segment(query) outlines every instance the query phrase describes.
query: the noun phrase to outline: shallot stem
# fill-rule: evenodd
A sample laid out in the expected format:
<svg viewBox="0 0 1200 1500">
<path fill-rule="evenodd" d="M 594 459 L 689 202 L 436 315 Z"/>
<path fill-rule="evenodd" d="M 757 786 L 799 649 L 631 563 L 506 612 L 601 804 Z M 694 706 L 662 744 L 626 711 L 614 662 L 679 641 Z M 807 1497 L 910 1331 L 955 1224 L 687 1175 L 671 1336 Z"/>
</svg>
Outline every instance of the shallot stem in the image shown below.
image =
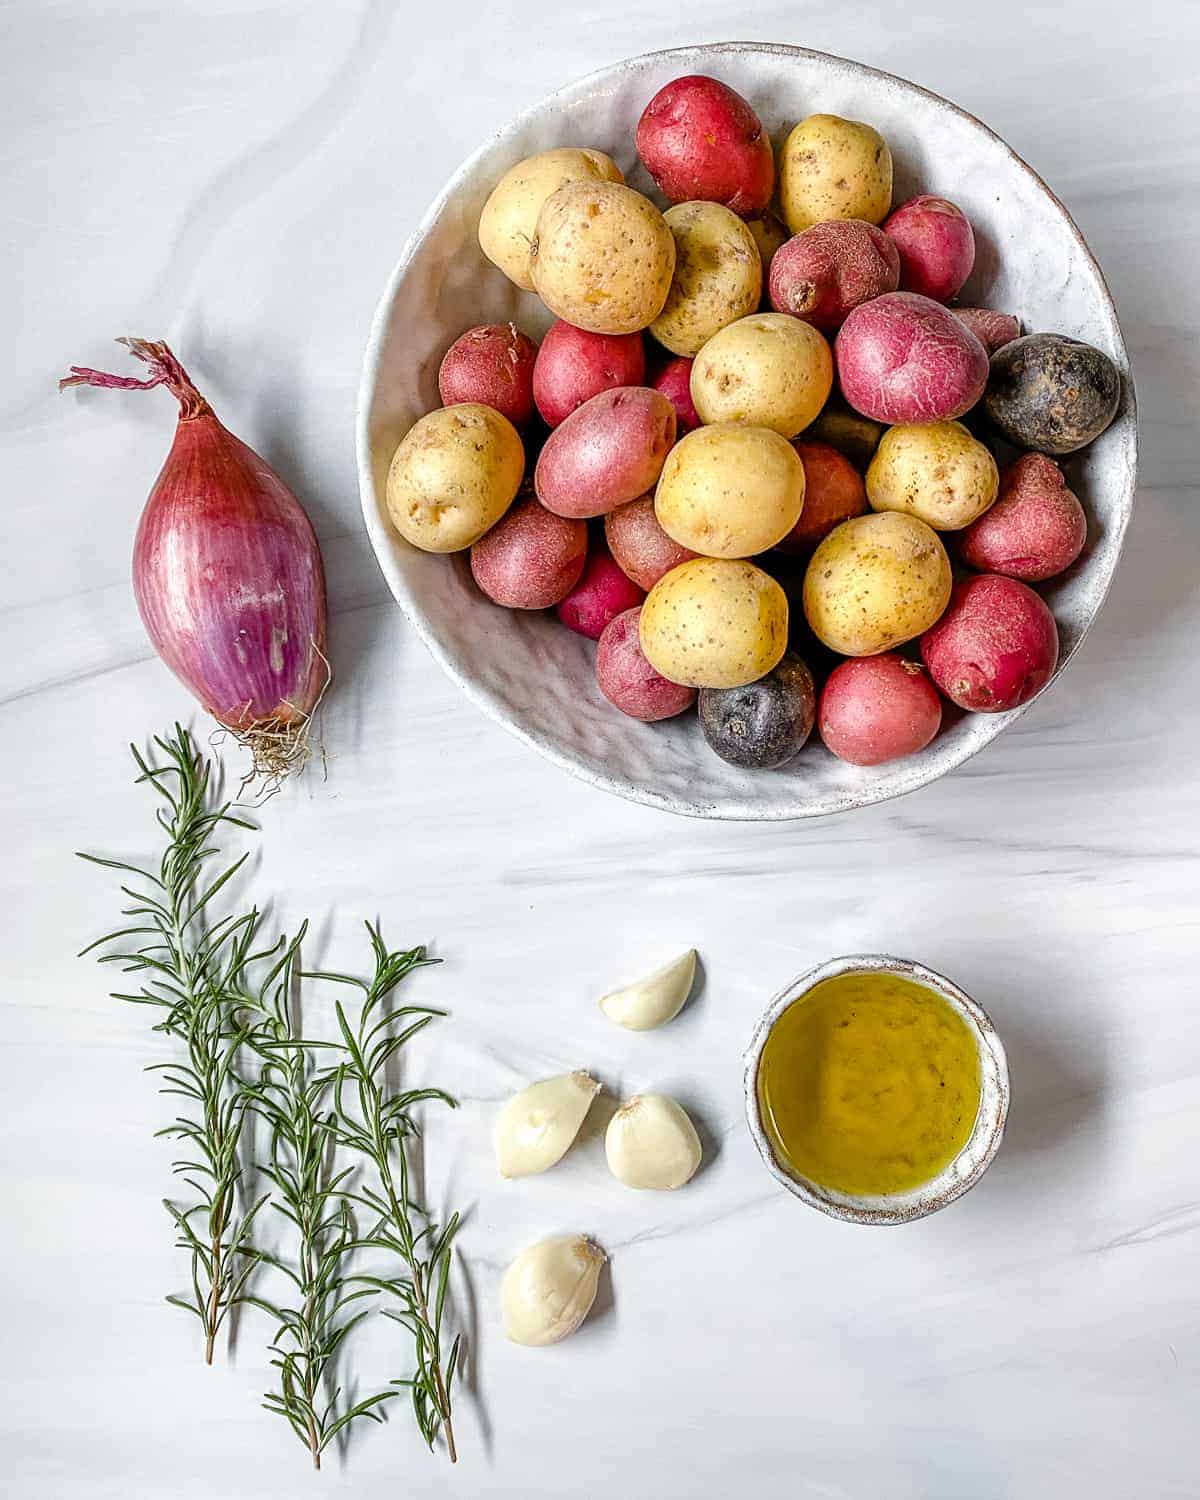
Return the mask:
<svg viewBox="0 0 1200 1500">
<path fill-rule="evenodd" d="M 150 389 L 164 384 L 181 404 L 180 421 L 211 414 L 211 407 L 193 384 L 183 367 L 166 344 L 132 337 L 126 337 L 116 340 L 129 348 L 132 353 L 150 366 L 151 375 L 143 380 L 115 375 L 85 367 L 71 366 L 69 376 L 59 380 L 59 391 L 78 385 L 89 385 L 105 388 L 132 389 Z"/>
</svg>

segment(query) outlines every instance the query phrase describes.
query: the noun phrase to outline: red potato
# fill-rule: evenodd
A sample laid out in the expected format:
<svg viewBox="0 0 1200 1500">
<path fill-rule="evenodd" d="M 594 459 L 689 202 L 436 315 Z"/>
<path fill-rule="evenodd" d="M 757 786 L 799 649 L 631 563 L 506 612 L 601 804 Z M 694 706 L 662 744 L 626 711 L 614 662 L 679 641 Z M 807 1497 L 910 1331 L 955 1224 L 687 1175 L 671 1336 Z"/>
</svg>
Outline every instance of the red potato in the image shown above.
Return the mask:
<svg viewBox="0 0 1200 1500">
<path fill-rule="evenodd" d="M 979 338 L 989 355 L 1022 336 L 1020 320 L 1013 315 L 989 309 L 970 307 L 951 307 L 950 311 L 972 332 Z"/>
<path fill-rule="evenodd" d="M 837 329 L 856 306 L 899 287 L 899 258 L 895 246 L 880 229 L 862 220 L 850 219 L 816 224 L 793 237 L 774 255 L 768 280 L 768 295 L 774 310 L 790 314 L 823 330 Z"/>
<path fill-rule="evenodd" d="M 884 222 L 883 229 L 895 244 L 899 253 L 901 287 L 943 302 L 955 295 L 969 276 L 975 260 L 974 234 L 969 221 L 956 204 L 935 195 L 923 194 L 909 200 L 894 210 Z"/>
<path fill-rule="evenodd" d="M 533 370 L 539 346 L 513 324 L 481 325 L 467 330 L 451 346 L 443 358 L 438 373 L 439 394 L 444 407 L 471 402 L 486 405 L 500 412 L 515 425 L 520 426 L 529 420 L 533 412 Z"/>
<path fill-rule="evenodd" d="M 858 766 L 875 766 L 918 752 L 931 742 L 940 728 L 942 713 L 940 698 L 923 667 L 892 651 L 878 656 L 845 660 L 832 671 L 822 692 L 818 712 L 818 728 L 825 745 L 839 759 Z"/>
<path fill-rule="evenodd" d="M 676 411 L 677 435 L 681 437 L 702 424 L 693 404 L 690 391 L 690 382 L 693 360 L 686 357 L 677 357 L 668 361 L 652 382 L 653 388 L 663 393 L 670 400 Z"/>
<path fill-rule="evenodd" d="M 921 654 L 938 689 L 959 707 L 976 712 L 999 712 L 1013 709 L 1031 699 L 1051 678 L 1058 659 L 1058 635 L 1054 617 L 1042 598 L 1022 582 L 993 573 L 968 578 L 956 585 L 945 613 L 921 639 Z"/>
<path fill-rule="evenodd" d="M 470 569 L 480 589 L 497 604 L 514 609 L 546 609 L 559 603 L 578 582 L 585 566 L 588 539 L 586 522 L 554 515 L 532 497 L 518 500 L 499 522 L 470 548 Z"/>
<path fill-rule="evenodd" d="M 557 610 L 560 621 L 570 629 L 593 640 L 598 640 L 608 623 L 621 613 L 641 604 L 645 594 L 621 569 L 604 547 L 594 547 L 589 553 L 582 575 L 578 582 L 559 604 Z"/>
<path fill-rule="evenodd" d="M 605 698 L 626 715 L 645 722 L 654 722 L 682 714 L 696 702 L 697 689 L 670 682 L 653 669 L 642 651 L 639 635 L 640 606 L 627 609 L 610 620 L 600 635 L 596 658 L 597 683 Z"/>
<path fill-rule="evenodd" d="M 544 337 L 533 368 L 532 397 L 543 420 L 551 427 L 556 427 L 584 402 L 606 390 L 624 386 L 641 386 L 645 377 L 644 345 L 641 334 L 602 334 L 590 332 L 560 320 L 554 323 Z"/>
<path fill-rule="evenodd" d="M 801 459 L 805 474 L 804 504 L 800 519 L 790 533 L 778 544 L 776 550 L 796 554 L 808 554 L 837 526 L 846 520 L 866 513 L 868 506 L 863 478 L 845 456 L 827 444 L 797 439 L 792 444 Z"/>
<path fill-rule="evenodd" d="M 998 499 L 987 512 L 963 531 L 960 552 L 965 563 L 974 568 L 1031 582 L 1045 580 L 1065 570 L 1078 558 L 1087 540 L 1087 524 L 1083 506 L 1067 486 L 1059 466 L 1043 454 L 1026 453 L 1001 472 Z"/>
<path fill-rule="evenodd" d="M 609 512 L 604 519 L 605 539 L 614 559 L 629 578 L 647 593 L 658 580 L 673 568 L 697 555 L 671 538 L 656 519 L 653 497 L 648 495 Z"/>
<path fill-rule="evenodd" d="M 836 337 L 835 352 L 842 392 L 849 404 L 863 414 L 886 424 L 921 423 L 958 418 L 976 404 L 985 390 L 989 371 L 988 355 L 979 339 L 946 308 L 919 293 L 891 292 L 857 307 L 848 316 Z"/>
<path fill-rule="evenodd" d="M 551 433 L 541 451 L 535 469 L 535 491 L 543 504 L 558 515 L 583 518 L 599 516 L 644 494 L 654 486 L 676 435 L 675 410 L 668 398 L 652 388 L 636 386 L 605 391 L 584 402 Z"/>
<path fill-rule="evenodd" d="M 676 79 L 660 90 L 646 107 L 637 126 L 636 145 L 639 156 L 663 193 L 673 203 L 700 200 L 720 202 L 745 219 L 761 216 L 770 201 L 776 177 L 772 144 L 753 108 L 742 96 L 714 78 L 692 75 Z"/>
</svg>

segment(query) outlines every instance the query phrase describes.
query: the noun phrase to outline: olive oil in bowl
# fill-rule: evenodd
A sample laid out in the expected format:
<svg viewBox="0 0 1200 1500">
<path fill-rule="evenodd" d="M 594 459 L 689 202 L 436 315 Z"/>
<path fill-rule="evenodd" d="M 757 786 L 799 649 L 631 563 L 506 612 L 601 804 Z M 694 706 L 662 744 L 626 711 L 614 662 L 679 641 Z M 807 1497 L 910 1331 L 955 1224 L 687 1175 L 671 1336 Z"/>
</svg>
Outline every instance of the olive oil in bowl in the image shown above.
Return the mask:
<svg viewBox="0 0 1200 1500">
<path fill-rule="evenodd" d="M 808 1202 L 840 1216 L 870 1222 L 896 1222 L 925 1214 L 956 1197 L 978 1178 L 999 1145 L 1009 1091 L 1003 1051 L 985 1014 L 955 987 L 918 965 L 872 957 L 836 960 L 806 976 L 776 1001 L 761 1025 L 748 1062 L 747 1102 L 756 1142 L 777 1177 Z"/>
</svg>

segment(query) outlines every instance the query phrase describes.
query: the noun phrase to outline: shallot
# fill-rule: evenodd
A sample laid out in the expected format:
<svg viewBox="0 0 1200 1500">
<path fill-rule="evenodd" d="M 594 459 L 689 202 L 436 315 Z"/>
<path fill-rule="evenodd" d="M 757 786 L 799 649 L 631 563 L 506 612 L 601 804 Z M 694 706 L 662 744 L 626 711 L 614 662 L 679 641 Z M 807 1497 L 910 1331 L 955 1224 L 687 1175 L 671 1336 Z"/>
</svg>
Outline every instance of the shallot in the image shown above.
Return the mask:
<svg viewBox="0 0 1200 1500">
<path fill-rule="evenodd" d="M 321 554 L 311 523 L 293 493 L 263 459 L 224 427 L 165 343 L 132 338 L 119 340 L 150 367 L 149 377 L 141 381 L 75 366 L 59 388 L 82 384 L 121 389 L 149 389 L 163 384 L 180 403 L 175 440 L 144 507 L 134 544 L 133 586 L 141 618 L 157 653 L 214 718 L 252 751 L 254 774 L 276 782 L 307 759 L 310 721 L 332 675 L 326 652 L 326 594 Z"/>
</svg>

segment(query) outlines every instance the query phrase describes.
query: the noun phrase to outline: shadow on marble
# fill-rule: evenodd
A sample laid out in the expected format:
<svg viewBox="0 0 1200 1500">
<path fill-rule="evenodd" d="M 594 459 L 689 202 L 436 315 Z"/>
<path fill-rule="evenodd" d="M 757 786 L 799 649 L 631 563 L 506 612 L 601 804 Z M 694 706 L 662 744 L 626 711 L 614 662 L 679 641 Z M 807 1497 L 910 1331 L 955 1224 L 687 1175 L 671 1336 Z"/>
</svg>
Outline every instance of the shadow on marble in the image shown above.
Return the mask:
<svg viewBox="0 0 1200 1500">
<path fill-rule="evenodd" d="M 494 1445 L 494 1430 L 487 1403 L 483 1394 L 484 1384 L 481 1378 L 480 1333 L 481 1323 L 478 1292 L 469 1260 L 460 1254 L 454 1257 L 454 1270 L 448 1302 L 449 1326 L 459 1330 L 462 1338 L 458 1371 L 458 1386 L 467 1392 L 477 1420 L 482 1447 L 490 1461 Z M 460 1217 L 460 1225 L 466 1225 L 474 1212 L 469 1208 Z"/>
</svg>

